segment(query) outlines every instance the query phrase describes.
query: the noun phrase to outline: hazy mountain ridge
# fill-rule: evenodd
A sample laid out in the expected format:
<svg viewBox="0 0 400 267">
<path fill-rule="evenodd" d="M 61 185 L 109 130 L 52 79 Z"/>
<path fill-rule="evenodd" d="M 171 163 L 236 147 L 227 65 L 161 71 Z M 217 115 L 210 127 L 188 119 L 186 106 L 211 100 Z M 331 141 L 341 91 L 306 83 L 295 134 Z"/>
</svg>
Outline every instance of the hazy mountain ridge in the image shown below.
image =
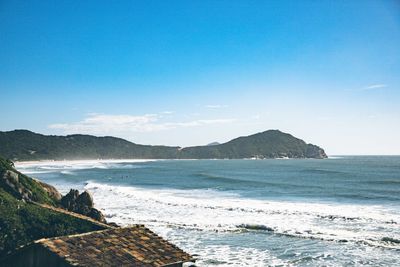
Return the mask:
<svg viewBox="0 0 400 267">
<path fill-rule="evenodd" d="M 23 161 L 32 160 L 96 159 L 189 159 L 211 159 L 215 158 L 219 159 L 264 158 L 279 158 L 283 157 L 294 158 L 327 158 L 323 149 L 314 145 L 305 143 L 303 140 L 296 138 L 289 134 L 276 130 L 271 130 L 244 137 L 239 137 L 228 142 L 221 144 L 210 146 L 199 146 L 182 148 L 169 146 L 156 146 L 136 144 L 123 139 L 109 136 L 103 137 L 99 137 L 88 135 L 73 135 L 61 136 L 37 134 L 27 130 L 13 130 L 15 131 L 0 132 L 0 155 L 10 159 Z"/>
</svg>

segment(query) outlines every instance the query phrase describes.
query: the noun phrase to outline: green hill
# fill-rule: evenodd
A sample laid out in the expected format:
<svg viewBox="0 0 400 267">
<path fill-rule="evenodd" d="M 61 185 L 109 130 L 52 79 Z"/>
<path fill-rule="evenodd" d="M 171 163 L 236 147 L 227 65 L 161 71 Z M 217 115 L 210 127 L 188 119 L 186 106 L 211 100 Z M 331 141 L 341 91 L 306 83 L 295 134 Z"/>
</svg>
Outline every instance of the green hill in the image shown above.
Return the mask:
<svg viewBox="0 0 400 267">
<path fill-rule="evenodd" d="M 271 130 L 245 137 L 240 137 L 226 143 L 209 146 L 201 146 L 182 148 L 176 147 L 141 145 L 130 142 L 120 138 L 110 137 L 98 137 L 87 135 L 49 136 L 35 133 L 25 130 L 16 130 L 7 132 L 0 132 L 0 154 L 8 158 L 21 161 L 32 160 L 41 160 L 48 159 L 53 160 L 76 159 L 187 159 L 228 158 L 232 159 L 247 158 L 275 158 L 279 157 L 300 158 L 326 158 L 324 150 L 314 145 L 307 144 L 303 141 L 288 134 L 275 130 Z"/>
<path fill-rule="evenodd" d="M 0 158 L 0 258 L 6 255 L 13 250 L 20 246 L 41 238 L 74 234 L 103 229 L 101 226 L 90 221 L 81 219 L 45 208 L 35 203 L 57 206 L 59 202 L 58 192 L 51 186 L 38 181 L 20 173 L 14 169 L 11 162 Z"/>
<path fill-rule="evenodd" d="M 293 158 L 325 158 L 327 157 L 323 149 L 314 145 L 305 143 L 303 140 L 296 138 L 289 134 L 276 130 L 271 130 L 244 137 L 240 137 L 223 144 L 209 146 L 189 147 L 181 150 L 181 158 L 228 158 L 232 159 L 251 158 L 280 158 L 284 157 Z"/>
<path fill-rule="evenodd" d="M 7 132 L 0 132 L 0 155 L 10 159 L 23 161 L 30 160 L 52 159 L 56 160 L 73 159 L 89 159 L 132 158 L 176 158 L 178 147 L 152 146 L 138 145 L 122 139 L 113 137 L 98 137 L 87 135 L 49 136 L 35 133 L 25 130 L 15 130 Z"/>
</svg>

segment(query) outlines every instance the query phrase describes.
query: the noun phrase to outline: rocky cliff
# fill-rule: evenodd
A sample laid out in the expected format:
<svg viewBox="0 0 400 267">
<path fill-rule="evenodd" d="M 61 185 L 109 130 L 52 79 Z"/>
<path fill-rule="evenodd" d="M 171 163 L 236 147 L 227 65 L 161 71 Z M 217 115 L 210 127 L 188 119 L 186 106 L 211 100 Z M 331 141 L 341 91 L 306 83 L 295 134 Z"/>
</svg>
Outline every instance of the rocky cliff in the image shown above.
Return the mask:
<svg viewBox="0 0 400 267">
<path fill-rule="evenodd" d="M 0 259 L 18 247 L 38 239 L 59 236 L 82 233 L 98 230 L 106 229 L 107 225 L 98 223 L 94 220 L 85 219 L 85 216 L 77 216 L 61 208 L 62 195 L 52 186 L 39 181 L 22 174 L 15 170 L 11 162 L 0 158 Z M 77 201 L 80 207 L 86 207 L 90 212 L 93 208 L 93 203 L 87 193 L 81 197 L 82 200 Z M 96 213 L 97 218 L 101 220 L 103 218 Z"/>
<path fill-rule="evenodd" d="M 19 172 L 12 167 L 12 163 L 3 160 L 3 168 L 0 169 L 0 186 L 7 192 L 16 198 L 25 202 L 47 204 L 64 208 L 70 211 L 78 213 L 95 219 L 101 222 L 105 222 L 103 214 L 98 210 L 94 208 L 93 199 L 89 192 L 86 191 L 81 194 L 79 194 L 78 190 L 71 189 L 71 191 L 64 197 L 58 192 L 56 188 L 48 184 L 33 178 L 31 178 Z"/>
<path fill-rule="evenodd" d="M 61 198 L 61 206 L 69 211 L 81 214 L 92 218 L 101 222 L 106 222 L 104 217 L 102 213 L 98 210 L 94 208 L 93 199 L 91 195 L 87 190 L 80 194 L 78 190 L 71 189 L 70 192 Z"/>
</svg>

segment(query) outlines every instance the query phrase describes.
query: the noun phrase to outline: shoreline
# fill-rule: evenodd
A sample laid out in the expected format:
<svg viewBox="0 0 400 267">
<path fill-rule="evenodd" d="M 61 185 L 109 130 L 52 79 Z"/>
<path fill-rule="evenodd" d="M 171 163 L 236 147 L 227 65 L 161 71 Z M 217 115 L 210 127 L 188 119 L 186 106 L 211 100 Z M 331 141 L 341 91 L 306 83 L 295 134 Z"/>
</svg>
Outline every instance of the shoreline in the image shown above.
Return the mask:
<svg viewBox="0 0 400 267">
<path fill-rule="evenodd" d="M 46 164 L 52 164 L 56 165 L 58 163 L 66 163 L 77 164 L 82 163 L 80 164 L 97 163 L 132 163 L 141 162 L 164 161 L 169 160 L 173 161 L 177 160 L 178 161 L 184 161 L 207 160 L 297 160 L 316 159 L 314 158 L 282 158 L 276 157 L 278 158 L 238 158 L 228 159 L 230 158 L 222 159 L 218 158 L 196 159 L 197 158 L 189 159 L 184 158 L 180 159 L 178 158 L 165 159 L 159 158 L 161 159 L 89 159 L 53 160 L 50 159 L 40 160 L 14 161 L 14 165 L 23 166 Z M 344 156 L 329 156 L 325 159 L 336 159 L 341 158 Z"/>
<path fill-rule="evenodd" d="M 16 161 L 14 162 L 15 166 L 32 166 L 45 164 L 52 165 L 63 164 L 67 163 L 76 164 L 80 164 L 101 163 L 126 163 L 147 162 L 165 160 L 163 159 L 85 159 L 83 160 L 47 160 L 25 161 Z"/>
</svg>

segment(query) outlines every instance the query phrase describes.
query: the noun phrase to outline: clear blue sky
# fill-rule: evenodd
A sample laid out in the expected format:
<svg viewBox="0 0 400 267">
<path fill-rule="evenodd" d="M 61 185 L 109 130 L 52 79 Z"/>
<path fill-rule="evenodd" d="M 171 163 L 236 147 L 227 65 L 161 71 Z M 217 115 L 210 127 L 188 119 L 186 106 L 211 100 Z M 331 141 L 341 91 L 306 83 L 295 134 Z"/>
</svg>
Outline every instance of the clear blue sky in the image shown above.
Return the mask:
<svg viewBox="0 0 400 267">
<path fill-rule="evenodd" d="M 0 5 L 0 130 L 27 129 L 46 134 L 82 133 L 119 136 L 138 143 L 178 145 L 182 146 L 203 144 L 215 141 L 226 141 L 234 137 L 271 129 L 279 129 L 321 146 L 330 154 L 400 154 L 400 1 L 140 1 L 15 1 L 1 0 Z"/>
</svg>

